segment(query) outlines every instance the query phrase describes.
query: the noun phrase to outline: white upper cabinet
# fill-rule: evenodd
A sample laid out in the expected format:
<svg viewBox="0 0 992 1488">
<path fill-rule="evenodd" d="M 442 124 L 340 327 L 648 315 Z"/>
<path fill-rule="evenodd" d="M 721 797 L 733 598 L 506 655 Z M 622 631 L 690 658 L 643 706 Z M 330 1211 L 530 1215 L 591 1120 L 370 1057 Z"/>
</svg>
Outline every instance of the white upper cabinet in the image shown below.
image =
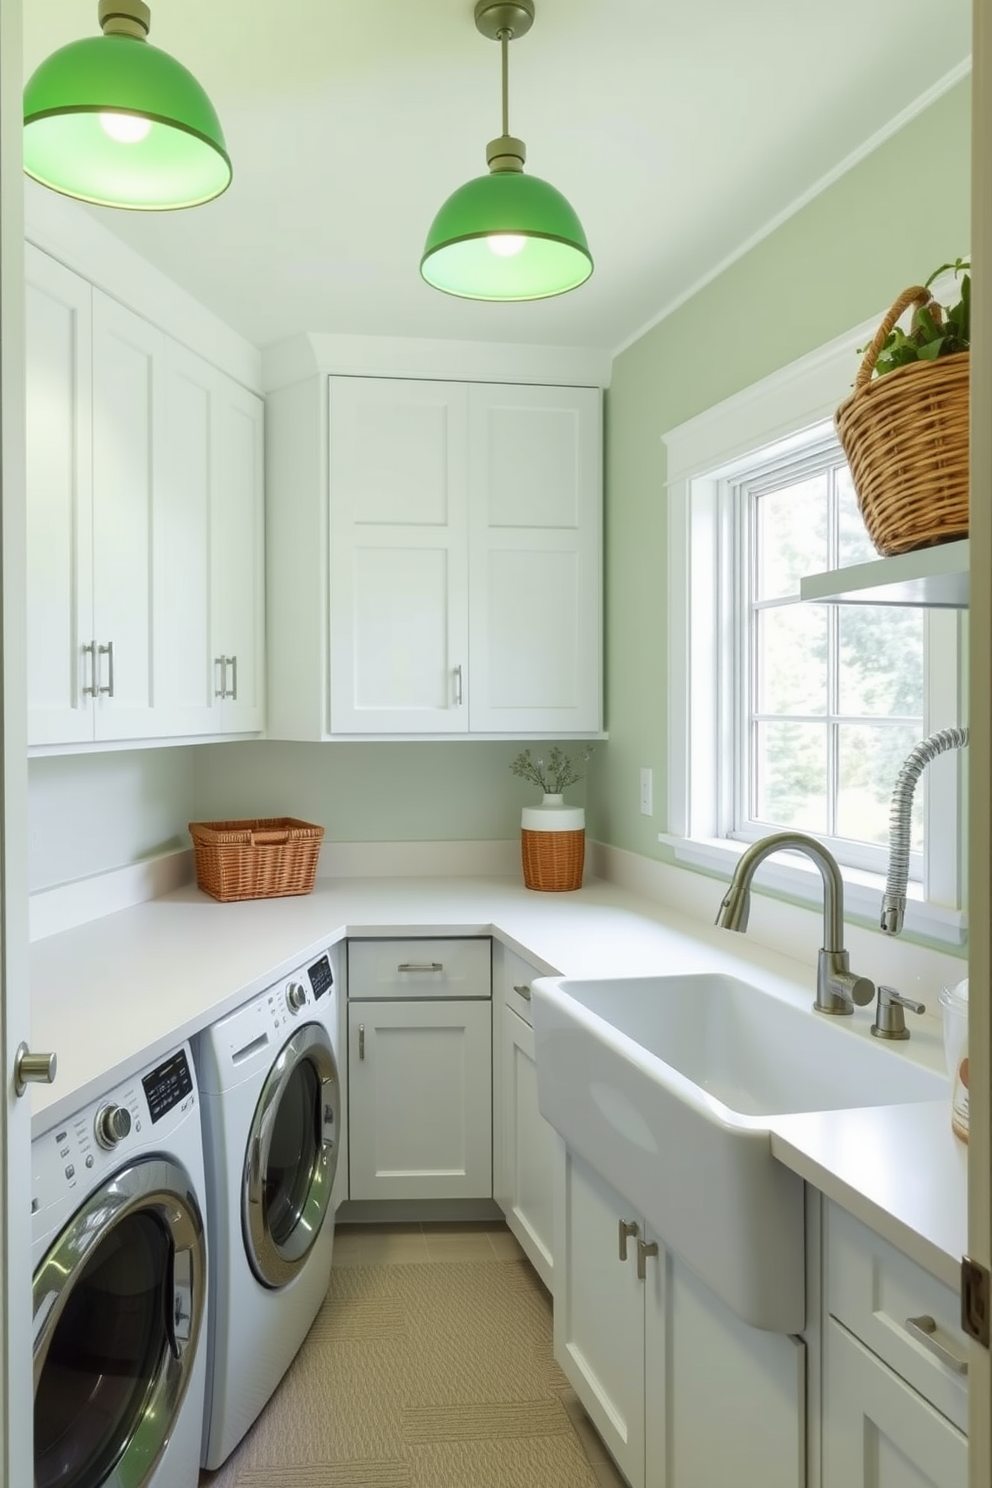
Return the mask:
<svg viewBox="0 0 992 1488">
<path fill-rule="evenodd" d="M 331 729 L 340 733 L 461 733 L 467 730 L 468 617 L 467 612 L 467 388 L 452 383 L 332 378 L 329 421 Z"/>
<path fill-rule="evenodd" d="M 478 385 L 469 388 L 470 653 L 469 686 L 471 731 L 498 733 L 539 732 L 554 736 L 600 728 L 601 464 L 598 391 L 592 389 Z"/>
<path fill-rule="evenodd" d="M 396 736 L 554 736 L 595 733 L 601 728 L 601 459 L 599 390 L 332 375 L 325 408 L 309 380 L 276 390 L 267 403 L 268 484 L 273 496 L 267 545 L 272 602 L 269 733 L 286 738 Z"/>
<path fill-rule="evenodd" d="M 29 744 L 50 748 L 105 742 L 193 737 L 262 728 L 262 402 L 146 320 L 28 244 L 27 249 L 27 403 Z"/>
</svg>

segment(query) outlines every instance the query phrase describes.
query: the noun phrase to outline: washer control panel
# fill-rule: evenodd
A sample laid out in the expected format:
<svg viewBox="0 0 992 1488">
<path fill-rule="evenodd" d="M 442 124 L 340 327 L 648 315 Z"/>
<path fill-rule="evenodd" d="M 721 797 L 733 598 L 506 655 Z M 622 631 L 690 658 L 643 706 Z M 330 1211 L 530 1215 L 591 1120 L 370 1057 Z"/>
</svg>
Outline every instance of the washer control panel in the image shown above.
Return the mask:
<svg viewBox="0 0 992 1488">
<path fill-rule="evenodd" d="M 185 1045 L 169 1058 L 107 1091 L 101 1098 L 32 1141 L 32 1214 L 39 1213 L 76 1189 L 85 1195 L 103 1174 L 115 1171 L 127 1157 L 156 1146 L 195 1109 L 197 1096 L 188 1049 Z"/>
<path fill-rule="evenodd" d="M 295 1013 L 306 1006 L 307 1000 L 306 988 L 299 981 L 291 981 L 286 988 L 286 1002 L 290 1011 Z"/>
<path fill-rule="evenodd" d="M 334 980 L 329 957 L 326 953 L 309 967 L 307 973 L 315 1000 L 319 1001 L 322 996 L 333 987 Z"/>
</svg>

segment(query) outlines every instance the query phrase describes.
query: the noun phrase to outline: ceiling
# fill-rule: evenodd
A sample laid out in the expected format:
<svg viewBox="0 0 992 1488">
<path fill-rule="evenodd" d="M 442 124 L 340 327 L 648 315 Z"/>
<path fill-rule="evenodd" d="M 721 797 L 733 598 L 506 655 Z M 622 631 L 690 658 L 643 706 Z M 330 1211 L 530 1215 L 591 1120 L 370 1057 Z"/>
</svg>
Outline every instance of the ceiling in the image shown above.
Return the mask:
<svg viewBox="0 0 992 1488">
<path fill-rule="evenodd" d="M 223 198 L 195 210 L 147 215 L 90 208 L 109 228 L 260 347 L 302 331 L 453 338 L 617 349 L 652 322 L 925 95 L 964 71 L 970 52 L 971 0 L 571 0 L 538 0 L 532 32 L 510 46 L 510 130 L 528 143 L 527 169 L 563 190 L 582 219 L 597 268 L 585 287 L 554 300 L 524 304 L 479 304 L 444 296 L 421 282 L 418 266 L 427 227 L 444 198 L 470 177 L 485 173 L 485 143 L 500 132 L 500 49 L 475 31 L 472 0 L 363 0 L 345 6 L 336 0 L 152 0 L 152 41 L 193 70 L 218 108 L 234 166 L 234 182 Z M 95 0 L 23 0 L 25 76 L 55 47 L 98 31 Z"/>
</svg>

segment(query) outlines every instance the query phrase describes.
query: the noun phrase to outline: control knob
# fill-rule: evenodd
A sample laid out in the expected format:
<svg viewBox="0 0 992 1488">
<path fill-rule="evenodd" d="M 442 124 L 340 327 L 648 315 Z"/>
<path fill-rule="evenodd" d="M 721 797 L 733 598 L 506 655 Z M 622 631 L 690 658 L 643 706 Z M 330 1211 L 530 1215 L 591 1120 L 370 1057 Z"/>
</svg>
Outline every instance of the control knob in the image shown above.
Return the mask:
<svg viewBox="0 0 992 1488">
<path fill-rule="evenodd" d="M 287 987 L 286 996 L 287 1005 L 292 1012 L 298 1012 L 306 1003 L 306 990 L 300 982 L 290 982 Z"/>
<path fill-rule="evenodd" d="M 106 1149 L 112 1149 L 131 1132 L 131 1116 L 126 1108 L 111 1104 L 103 1107 L 98 1111 L 95 1120 L 95 1135 L 100 1146 Z"/>
</svg>

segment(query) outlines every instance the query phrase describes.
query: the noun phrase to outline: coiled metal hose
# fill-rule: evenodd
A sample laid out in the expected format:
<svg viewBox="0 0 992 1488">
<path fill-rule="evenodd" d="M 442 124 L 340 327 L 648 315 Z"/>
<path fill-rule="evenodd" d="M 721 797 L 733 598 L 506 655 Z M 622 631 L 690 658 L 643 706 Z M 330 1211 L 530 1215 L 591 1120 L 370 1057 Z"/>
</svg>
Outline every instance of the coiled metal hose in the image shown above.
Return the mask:
<svg viewBox="0 0 992 1488">
<path fill-rule="evenodd" d="M 887 879 L 881 907 L 880 927 L 884 932 L 895 935 L 901 931 L 904 921 L 909 864 L 912 806 L 916 783 L 928 763 L 939 755 L 951 749 L 967 747 L 969 740 L 968 728 L 952 727 L 935 732 L 915 745 L 901 767 L 893 793 L 890 809 L 890 837 Z"/>
</svg>

